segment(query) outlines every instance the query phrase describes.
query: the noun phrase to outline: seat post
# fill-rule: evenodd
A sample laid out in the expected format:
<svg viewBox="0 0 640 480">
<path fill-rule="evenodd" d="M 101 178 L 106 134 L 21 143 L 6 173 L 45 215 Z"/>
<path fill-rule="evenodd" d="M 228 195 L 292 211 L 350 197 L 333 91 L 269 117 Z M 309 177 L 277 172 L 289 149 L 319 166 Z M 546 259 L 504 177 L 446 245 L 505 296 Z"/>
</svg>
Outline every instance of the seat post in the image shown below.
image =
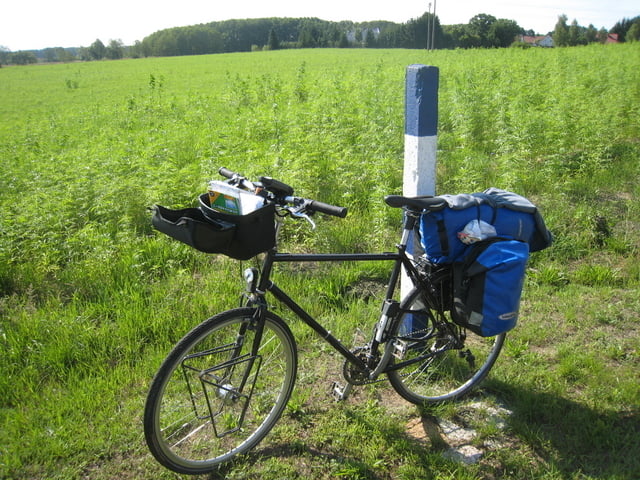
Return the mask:
<svg viewBox="0 0 640 480">
<path fill-rule="evenodd" d="M 414 231 L 420 214 L 421 213 L 410 208 L 405 207 L 403 217 L 403 231 L 401 240 L 399 246 L 405 248 L 409 242 L 410 236 Z"/>
</svg>

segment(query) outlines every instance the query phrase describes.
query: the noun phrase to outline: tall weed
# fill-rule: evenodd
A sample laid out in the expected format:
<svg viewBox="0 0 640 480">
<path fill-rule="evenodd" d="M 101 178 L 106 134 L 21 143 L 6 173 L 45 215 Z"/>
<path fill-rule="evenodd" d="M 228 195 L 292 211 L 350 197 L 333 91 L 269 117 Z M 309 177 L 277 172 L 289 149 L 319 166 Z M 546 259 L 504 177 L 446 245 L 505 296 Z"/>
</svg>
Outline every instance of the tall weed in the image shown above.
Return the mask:
<svg viewBox="0 0 640 480">
<path fill-rule="evenodd" d="M 516 399 L 533 386 L 560 396 L 574 379 L 585 383 L 584 393 L 570 392 L 578 401 L 595 405 L 599 390 L 586 373 L 605 355 L 626 373 L 633 370 L 638 338 L 631 307 L 616 304 L 614 312 L 587 309 L 591 295 L 601 304 L 616 296 L 627 300 L 640 281 L 637 240 L 640 233 L 639 180 L 640 57 L 637 44 L 564 49 L 469 51 L 339 50 L 293 51 L 3 68 L 0 72 L 0 159 L 0 343 L 5 354 L 0 356 L 1 477 L 53 477 L 64 457 L 70 477 L 104 450 L 113 458 L 142 457 L 138 423 L 141 400 L 150 376 L 167 350 L 191 327 L 214 312 L 237 305 L 239 263 L 198 253 L 151 230 L 147 208 L 156 203 L 174 207 L 191 206 L 221 165 L 252 176 L 269 175 L 294 185 L 298 194 L 349 207 L 348 220 L 317 218 L 317 232 L 300 222 L 284 231 L 283 250 L 380 251 L 392 249 L 400 226 L 400 212 L 383 204 L 384 195 L 402 191 L 404 70 L 411 63 L 428 63 L 440 67 L 438 193 L 478 191 L 493 186 L 511 189 L 536 201 L 555 236 L 554 247 L 533 257 L 524 307 L 535 321 L 523 328 L 512 349 L 515 369 L 505 365 L 504 375 L 515 387 L 502 387 Z M 384 283 L 384 267 L 312 269 L 309 279 L 296 281 L 298 273 L 282 271 L 283 282 L 347 336 L 359 321 L 366 329 L 378 308 L 352 291 L 360 285 Z M 595 353 L 572 357 L 572 347 L 563 346 L 557 360 L 561 382 L 553 378 L 545 345 L 561 343 L 559 329 L 569 337 L 587 317 L 591 330 L 603 335 L 613 328 L 628 329 Z M 450 468 L 432 458 L 411 467 L 411 462 L 398 466 L 374 443 L 365 457 L 390 475 L 428 475 L 430 467 Z M 630 408 L 638 393 L 627 381 L 613 382 L 606 369 L 597 369 L 598 378 L 611 386 L 609 396 Z M 327 474 L 354 475 L 374 473 L 361 463 L 330 467 Z M 515 421 L 516 429 L 540 451 L 548 451 L 544 439 Z M 550 478 L 570 477 L 571 465 L 549 462 Z M 393 444 L 393 456 L 416 457 L 415 449 Z M 546 399 L 532 394 L 517 402 L 526 414 L 526 403 Z M 383 426 L 390 442 L 398 431 Z M 531 405 L 531 418 L 545 410 Z M 353 431 L 335 441 L 349 443 Z M 518 344 L 534 346 L 534 351 L 515 348 Z M 522 459 L 502 458 L 507 465 Z"/>
</svg>

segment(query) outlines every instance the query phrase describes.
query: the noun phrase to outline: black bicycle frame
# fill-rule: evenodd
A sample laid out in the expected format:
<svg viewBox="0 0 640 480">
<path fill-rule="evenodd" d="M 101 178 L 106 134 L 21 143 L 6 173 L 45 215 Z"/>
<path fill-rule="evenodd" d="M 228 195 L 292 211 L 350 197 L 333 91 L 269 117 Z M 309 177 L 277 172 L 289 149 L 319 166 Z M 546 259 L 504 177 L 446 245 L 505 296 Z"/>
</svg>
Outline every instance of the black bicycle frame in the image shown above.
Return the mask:
<svg viewBox="0 0 640 480">
<path fill-rule="evenodd" d="M 279 253 L 275 248 L 267 252 L 262 265 L 262 270 L 259 281 L 252 293 L 262 298 L 267 291 L 272 293 L 274 297 L 285 305 L 346 359 L 360 369 L 364 371 L 367 367 L 362 360 L 353 353 L 338 339 L 319 323 L 297 303 L 274 283 L 270 280 L 272 268 L 275 263 L 307 262 L 335 262 L 352 261 L 356 262 L 369 261 L 395 261 L 389 280 L 385 300 L 392 300 L 403 265 L 413 284 L 417 286 L 423 283 L 414 264 L 407 254 L 406 249 L 409 237 L 413 231 L 420 213 L 405 210 L 403 221 L 403 233 L 401 242 L 396 245 L 397 252 L 369 253 L 352 253 L 340 254 L 336 253 L 318 254 L 301 254 Z M 264 301 L 250 302 L 265 307 Z"/>
<path fill-rule="evenodd" d="M 270 279 L 271 271 L 274 263 L 303 262 L 384 261 L 395 261 L 387 288 L 386 299 L 392 299 L 403 265 L 414 283 L 418 282 L 418 274 L 413 264 L 405 252 L 405 245 L 397 245 L 398 252 L 387 252 L 375 254 L 297 254 L 279 253 L 274 250 L 267 253 L 263 265 L 261 278 L 257 290 L 261 292 L 271 291 L 275 298 L 284 304 L 346 359 L 361 369 L 366 369 L 364 362 L 353 353 L 338 339 L 319 323 L 297 303 L 274 283 Z"/>
</svg>

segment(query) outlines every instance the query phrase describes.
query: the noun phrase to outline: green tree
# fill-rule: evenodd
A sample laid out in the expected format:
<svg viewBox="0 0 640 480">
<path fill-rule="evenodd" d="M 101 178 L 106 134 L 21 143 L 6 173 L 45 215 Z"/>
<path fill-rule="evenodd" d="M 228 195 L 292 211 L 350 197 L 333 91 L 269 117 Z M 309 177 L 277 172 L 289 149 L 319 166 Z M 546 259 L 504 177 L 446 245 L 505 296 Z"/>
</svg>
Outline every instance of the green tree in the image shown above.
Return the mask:
<svg viewBox="0 0 640 480">
<path fill-rule="evenodd" d="M 568 17 L 564 14 L 559 16 L 552 36 L 554 41 L 554 44 L 559 47 L 568 46 L 569 44 L 569 29 L 567 23 Z"/>
<path fill-rule="evenodd" d="M 359 28 L 358 27 L 355 31 L 355 43 L 357 46 L 361 46 L 363 41 L 362 30 Z"/>
<path fill-rule="evenodd" d="M 96 60 L 100 60 L 104 58 L 106 54 L 106 47 L 100 39 L 96 39 L 93 43 L 88 49 L 88 52 L 91 59 Z"/>
<path fill-rule="evenodd" d="M 53 48 L 46 48 L 43 52 L 45 57 L 45 61 L 48 62 L 54 62 L 58 60 L 56 53 L 56 50 Z"/>
<path fill-rule="evenodd" d="M 328 36 L 330 43 L 330 47 L 339 47 L 342 39 L 342 35 L 344 34 L 346 39 L 346 33 L 338 27 L 338 25 L 334 23 L 331 26 L 328 32 Z"/>
<path fill-rule="evenodd" d="M 363 39 L 363 44 L 365 48 L 374 48 L 376 45 L 376 41 L 375 36 L 372 30 L 373 29 L 367 29 L 365 30 L 364 41 Z"/>
<path fill-rule="evenodd" d="M 576 19 L 574 19 L 571 24 L 568 31 L 568 42 L 569 46 L 575 46 L 580 45 L 586 43 L 584 38 L 583 31 L 583 27 L 580 27 Z"/>
<path fill-rule="evenodd" d="M 275 29 L 271 28 L 269 32 L 268 45 L 270 50 L 276 50 L 280 48 L 280 43 L 277 35 L 275 31 Z"/>
<path fill-rule="evenodd" d="M 88 61 L 92 60 L 91 56 L 89 52 L 89 48 L 85 47 L 80 47 L 78 51 L 78 55 L 81 61 Z"/>
<path fill-rule="evenodd" d="M 632 19 L 624 18 L 616 23 L 611 29 L 610 33 L 618 34 L 620 41 L 626 41 L 627 32 L 632 27 L 634 23 L 640 21 L 640 16 L 639 16 Z"/>
<path fill-rule="evenodd" d="M 521 33 L 522 29 L 515 21 L 504 19 L 497 19 L 491 26 L 489 30 L 489 38 L 495 47 L 509 47 L 515 40 L 517 35 Z"/>
<path fill-rule="evenodd" d="M 71 51 L 61 47 L 57 47 L 59 48 L 56 48 L 56 54 L 59 62 L 70 62 L 76 59 L 75 54 Z"/>
<path fill-rule="evenodd" d="M 586 43 L 594 43 L 598 41 L 598 31 L 593 24 L 590 24 L 584 33 Z"/>
<path fill-rule="evenodd" d="M 122 59 L 124 55 L 124 45 L 122 40 L 111 40 L 108 47 L 106 47 L 105 52 L 105 56 L 110 59 L 114 60 L 118 59 Z"/>
<path fill-rule="evenodd" d="M 33 52 L 29 51 L 19 51 L 10 54 L 9 58 L 9 62 L 16 65 L 24 65 L 37 63 L 37 58 Z"/>
<path fill-rule="evenodd" d="M 609 33 L 617 33 L 620 40 L 622 42 L 626 41 L 627 30 L 629 30 L 633 24 L 633 20 L 628 18 L 624 18 L 617 22 L 611 29 Z"/>
<path fill-rule="evenodd" d="M 468 35 L 468 25 L 462 24 L 457 24 L 453 25 L 447 25 L 443 26 L 443 48 L 456 48 L 460 47 L 463 48 L 461 42 L 462 38 Z"/>
<path fill-rule="evenodd" d="M 3 64 L 7 64 L 8 62 L 9 57 L 10 53 L 10 49 L 9 48 L 4 46 L 0 46 L 0 66 Z"/>
<path fill-rule="evenodd" d="M 348 48 L 349 46 L 349 42 L 347 37 L 346 32 L 342 32 L 340 36 L 340 37 L 338 45 L 339 48 Z"/>
<path fill-rule="evenodd" d="M 433 38 L 435 45 L 441 48 L 443 45 L 443 38 L 442 29 L 440 25 L 439 18 L 431 13 L 427 12 L 420 17 L 409 21 L 399 30 L 399 34 L 396 40 L 398 42 L 394 47 L 423 49 L 430 45 Z M 427 37 L 427 36 L 429 36 L 429 43 Z"/>
<path fill-rule="evenodd" d="M 300 32 L 298 40 L 298 44 L 300 48 L 311 48 L 316 47 L 316 41 L 315 41 L 312 29 L 309 27 L 304 27 Z"/>
<path fill-rule="evenodd" d="M 606 43 L 608 35 L 608 34 L 607 30 L 603 27 L 598 31 L 597 37 L 598 41 L 603 44 Z"/>
<path fill-rule="evenodd" d="M 75 56 L 71 51 L 61 47 L 57 47 L 53 48 L 48 48 L 43 50 L 44 58 L 46 62 L 69 62 L 74 60 Z"/>
<path fill-rule="evenodd" d="M 635 42 L 640 41 L 640 20 L 638 20 L 630 27 L 626 34 L 625 40 L 628 42 Z"/>
<path fill-rule="evenodd" d="M 487 47 L 491 47 L 495 46 L 490 34 L 492 27 L 497 20 L 494 16 L 487 14 L 478 14 L 469 20 L 469 29 L 470 35 L 479 39 L 480 45 L 478 46 Z"/>
<path fill-rule="evenodd" d="M 138 40 L 136 40 L 133 46 L 130 47 L 130 56 L 133 58 L 139 58 L 145 56 L 144 49 L 142 42 Z"/>
</svg>

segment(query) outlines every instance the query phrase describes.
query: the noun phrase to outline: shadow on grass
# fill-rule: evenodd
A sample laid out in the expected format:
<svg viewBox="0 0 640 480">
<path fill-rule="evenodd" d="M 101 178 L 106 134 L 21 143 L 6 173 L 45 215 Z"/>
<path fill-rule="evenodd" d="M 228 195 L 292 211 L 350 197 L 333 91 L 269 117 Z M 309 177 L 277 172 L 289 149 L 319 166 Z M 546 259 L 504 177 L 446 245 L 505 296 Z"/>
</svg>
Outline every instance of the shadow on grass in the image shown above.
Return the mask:
<svg viewBox="0 0 640 480">
<path fill-rule="evenodd" d="M 485 384 L 487 388 L 497 393 L 513 413 L 510 421 L 513 431 L 535 451 L 543 459 L 569 478 L 582 474 L 595 478 L 634 480 L 640 479 L 640 407 L 636 406 L 632 409 L 616 411 L 599 410 L 554 394 L 521 389 L 492 379 Z"/>
<path fill-rule="evenodd" d="M 375 480 L 389 478 L 385 475 L 380 476 L 375 470 L 361 461 L 349 456 L 323 452 L 310 447 L 301 450 L 300 446 L 285 444 L 277 444 L 262 448 L 258 447 L 253 451 L 227 464 L 221 466 L 208 476 L 208 480 L 221 480 L 229 478 L 233 474 L 242 469 L 242 465 L 253 465 L 268 458 L 278 458 L 286 462 L 290 459 L 296 459 L 296 478 L 314 478 L 312 474 L 321 474 L 322 479 L 331 474 L 332 465 L 339 465 L 353 472 L 357 472 L 357 478 L 364 478 Z M 313 466 L 302 466 L 303 457 L 306 463 L 317 463 Z M 250 477 L 255 477 L 258 473 L 252 472 Z M 315 470 L 314 472 L 305 470 Z"/>
<path fill-rule="evenodd" d="M 301 437 L 274 441 L 270 444 L 260 445 L 248 453 L 220 467 L 206 479 L 213 480 L 232 478 L 245 474 L 244 478 L 274 478 L 281 474 L 291 476 L 285 478 L 353 478 L 373 480 L 384 480 L 397 477 L 396 473 L 400 470 L 408 471 L 409 478 L 432 478 L 437 471 L 451 470 L 451 464 L 441 455 L 442 447 L 434 447 L 418 442 L 407 434 L 402 423 L 381 421 L 379 416 L 373 416 L 360 404 L 346 405 L 334 405 L 327 411 L 316 411 L 307 417 L 322 417 L 336 424 L 344 421 L 343 429 L 354 429 L 362 433 L 362 437 L 346 442 L 314 442 L 313 435 L 314 426 L 301 423 L 296 427 L 300 432 L 307 431 Z M 367 449 L 377 449 L 378 455 L 376 462 L 364 460 L 363 451 Z M 373 438 L 381 442 L 376 446 L 369 445 Z M 283 472 L 271 471 L 279 465 L 283 467 Z M 344 432 L 336 428 L 336 437 L 340 437 Z M 385 446 L 381 450 L 380 443 Z"/>
<path fill-rule="evenodd" d="M 500 399 L 504 406 L 514 413 L 509 417 L 510 434 L 526 447 L 525 462 L 540 474 L 550 469 L 552 478 L 567 479 L 585 478 L 613 480 L 640 480 L 640 412 L 638 408 L 616 411 L 601 410 L 555 394 L 537 391 L 489 379 L 483 388 Z M 323 448 L 314 447 L 313 440 L 307 441 L 300 438 L 263 445 L 227 464 L 221 466 L 206 478 L 212 480 L 231 478 L 252 478 L 258 478 L 279 462 L 294 469 L 296 478 L 362 478 L 378 480 L 398 477 L 399 468 L 411 468 L 410 478 L 438 478 L 439 473 L 446 472 L 463 476 L 455 478 L 474 478 L 478 471 L 469 470 L 463 465 L 454 466 L 442 456 L 443 446 L 431 440 L 425 444 L 417 442 L 407 434 L 403 425 L 393 424 L 364 412 L 361 405 L 350 405 L 340 409 L 314 412 L 310 417 L 341 417 L 358 426 L 359 430 L 383 440 L 389 448 L 382 456 L 385 465 L 371 465 L 362 460 L 359 449 L 366 446 L 366 438 L 358 445 L 338 448 L 337 444 Z M 499 478 L 499 473 L 510 466 L 490 462 L 479 467 L 487 478 Z M 303 432 L 306 426 L 299 424 L 294 429 Z M 423 417 L 430 416 L 428 408 L 422 412 Z M 536 468 L 536 459 L 543 462 Z M 517 474 L 513 478 L 528 478 Z"/>
</svg>

